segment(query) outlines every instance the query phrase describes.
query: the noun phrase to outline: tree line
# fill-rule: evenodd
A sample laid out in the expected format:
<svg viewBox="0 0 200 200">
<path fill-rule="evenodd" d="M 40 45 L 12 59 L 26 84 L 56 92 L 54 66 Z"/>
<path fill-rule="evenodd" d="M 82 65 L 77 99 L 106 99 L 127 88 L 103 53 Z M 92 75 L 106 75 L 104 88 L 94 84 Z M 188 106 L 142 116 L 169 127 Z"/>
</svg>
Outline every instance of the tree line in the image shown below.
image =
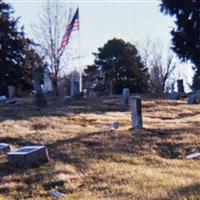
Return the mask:
<svg viewBox="0 0 200 200">
<path fill-rule="evenodd" d="M 52 81 L 55 89 L 57 92 L 57 85 L 62 67 L 62 60 L 65 55 L 56 54 L 62 37 L 62 31 L 64 27 L 58 28 L 60 17 L 59 5 L 54 6 L 47 4 L 46 10 L 41 21 L 41 26 L 37 27 L 37 31 L 40 36 L 39 44 L 28 38 L 24 32 L 23 27 L 19 27 L 19 18 L 16 19 L 12 16 L 14 11 L 10 4 L 6 3 L 2 0 L 0 0 L 0 95 L 7 94 L 7 85 L 14 85 L 20 95 L 28 94 L 33 88 L 32 72 L 36 69 L 42 74 L 46 67 L 50 68 Z M 169 78 L 176 66 L 176 62 L 172 54 L 164 58 L 161 52 L 155 52 L 155 47 L 146 46 L 140 54 L 135 45 L 121 39 L 113 38 L 107 42 L 94 53 L 94 64 L 87 66 L 84 72 L 84 78 L 86 81 L 88 89 L 104 94 L 121 93 L 123 87 L 129 87 L 131 92 L 140 93 L 151 92 L 158 93 L 162 93 L 166 91 Z M 182 0 L 184 1 L 174 0 L 161 0 L 161 11 L 166 14 L 175 15 L 177 20 L 176 22 L 177 28 L 171 31 L 172 37 L 173 50 L 183 61 L 190 60 L 194 65 L 195 74 L 193 80 L 193 89 L 199 89 L 200 71 L 200 64 L 198 52 L 200 47 L 199 42 L 199 17 L 197 11 L 200 5 L 196 1 Z M 45 22 L 48 24 L 47 33 L 44 33 Z M 44 42 L 44 38 L 49 38 L 50 41 Z M 68 21 L 70 21 L 71 12 L 69 12 L 69 17 Z M 51 15 L 56 12 L 56 17 Z M 42 75 L 41 77 L 41 85 L 42 83 Z"/>
</svg>

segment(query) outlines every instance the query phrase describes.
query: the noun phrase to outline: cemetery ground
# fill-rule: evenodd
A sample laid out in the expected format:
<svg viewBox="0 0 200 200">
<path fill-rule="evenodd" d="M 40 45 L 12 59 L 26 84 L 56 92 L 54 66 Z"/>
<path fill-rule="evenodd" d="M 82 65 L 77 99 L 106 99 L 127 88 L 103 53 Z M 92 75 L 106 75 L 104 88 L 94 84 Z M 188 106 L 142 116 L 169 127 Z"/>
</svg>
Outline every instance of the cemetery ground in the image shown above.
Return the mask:
<svg viewBox="0 0 200 200">
<path fill-rule="evenodd" d="M 131 124 L 131 112 L 127 109 L 121 109 L 121 99 L 117 95 L 113 97 L 77 100 L 66 103 L 62 101 L 50 101 L 46 109 L 36 109 L 30 100 L 24 99 L 21 105 L 0 105 L 0 142 L 9 143 L 13 149 L 26 145 L 46 145 L 49 151 L 50 161 L 40 166 L 22 169 L 13 166 L 8 162 L 5 154 L 0 154 L 0 199 L 51 199 L 50 194 L 54 191 L 63 192 L 68 200 L 102 200 L 107 199 L 111 200 L 118 199 L 125 200 L 132 199 L 145 200 L 152 199 L 156 200 L 175 199 L 200 199 L 200 159 L 190 160 L 186 159 L 186 155 L 200 150 L 200 116 L 199 105 L 187 105 L 186 100 L 172 101 L 161 99 L 146 99 L 142 101 L 144 129 L 130 130 Z M 113 122 L 119 122 L 119 128 L 111 130 L 109 126 Z"/>
</svg>

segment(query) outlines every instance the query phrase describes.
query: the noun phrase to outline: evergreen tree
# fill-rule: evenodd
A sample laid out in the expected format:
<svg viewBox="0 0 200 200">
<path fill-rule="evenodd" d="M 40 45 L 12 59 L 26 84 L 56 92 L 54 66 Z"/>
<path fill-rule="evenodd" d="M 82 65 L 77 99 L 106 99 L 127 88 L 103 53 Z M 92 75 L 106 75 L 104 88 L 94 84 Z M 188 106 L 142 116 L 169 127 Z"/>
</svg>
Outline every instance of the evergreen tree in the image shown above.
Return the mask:
<svg viewBox="0 0 200 200">
<path fill-rule="evenodd" d="M 0 64 L 1 62 L 0 69 L 0 95 L 7 93 L 7 85 L 14 85 L 17 91 L 22 90 L 31 90 L 31 68 L 26 68 L 27 56 L 27 52 L 29 52 L 31 48 L 30 45 L 33 43 L 27 38 L 26 38 L 22 27 L 19 31 L 18 22 L 19 19 L 14 19 L 12 15 L 14 11 L 10 5 L 0 0 Z"/>
<path fill-rule="evenodd" d="M 161 11 L 165 13 L 176 17 L 176 22 L 175 20 L 176 28 L 171 31 L 172 36 L 173 48 L 173 49 L 183 61 L 189 60 L 195 65 L 194 70 L 195 68 L 195 75 L 193 78 L 193 88 L 196 89 L 200 89 L 200 55 L 199 57 L 200 49 L 200 11 L 199 13 L 200 7 L 200 1 L 198 0 L 162 0 L 161 7 Z"/>
<path fill-rule="evenodd" d="M 115 38 L 108 41 L 103 47 L 98 49 L 98 53 L 94 53 L 95 58 L 94 65 L 88 67 L 85 71 L 88 77 L 94 76 L 91 81 L 95 90 L 107 92 L 111 93 L 116 93 L 121 94 L 123 87 L 129 87 L 131 92 L 145 92 L 147 89 L 147 81 L 148 77 L 147 74 L 147 70 L 144 66 L 139 55 L 137 50 L 135 46 L 130 43 L 127 43 L 120 39 Z"/>
</svg>

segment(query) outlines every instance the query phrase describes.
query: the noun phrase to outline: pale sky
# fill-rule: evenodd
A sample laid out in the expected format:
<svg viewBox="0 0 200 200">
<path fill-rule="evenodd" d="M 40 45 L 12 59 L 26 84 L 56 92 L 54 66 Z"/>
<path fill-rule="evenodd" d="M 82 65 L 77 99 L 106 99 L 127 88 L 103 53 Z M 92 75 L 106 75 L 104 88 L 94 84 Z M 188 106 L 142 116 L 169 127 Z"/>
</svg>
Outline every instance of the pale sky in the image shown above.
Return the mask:
<svg viewBox="0 0 200 200">
<path fill-rule="evenodd" d="M 169 16 L 164 15 L 160 11 L 160 6 L 159 8 L 160 1 L 158 0 L 117 1 L 81 1 L 62 1 L 63 6 L 71 6 L 75 9 L 79 5 L 80 23 L 80 47 L 82 58 L 80 63 L 84 66 L 93 62 L 92 52 L 97 52 L 97 48 L 102 46 L 110 39 L 116 37 L 135 44 L 142 44 L 149 38 L 160 43 L 160 42 L 169 47 L 171 38 L 170 31 L 174 25 L 173 18 Z M 5 0 L 12 5 L 15 11 L 15 16 L 21 16 L 20 22 L 25 26 L 25 31 L 29 37 L 33 37 L 31 26 L 38 23 L 38 16 L 41 11 L 41 7 L 46 1 L 33 0 L 31 1 L 21 0 Z M 66 48 L 70 47 L 74 48 L 78 47 L 77 33 L 73 33 L 71 39 L 70 44 Z M 179 72 L 179 79 L 181 75 L 187 69 L 187 74 L 192 72 L 185 67 L 180 67 L 182 68 Z"/>
</svg>

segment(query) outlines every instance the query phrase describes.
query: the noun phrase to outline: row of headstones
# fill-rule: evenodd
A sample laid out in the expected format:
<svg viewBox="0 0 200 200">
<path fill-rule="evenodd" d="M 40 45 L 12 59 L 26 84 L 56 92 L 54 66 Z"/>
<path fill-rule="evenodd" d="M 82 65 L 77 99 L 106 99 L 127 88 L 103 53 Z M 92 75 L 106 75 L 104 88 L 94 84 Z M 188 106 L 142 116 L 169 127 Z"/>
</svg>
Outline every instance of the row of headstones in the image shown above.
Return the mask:
<svg viewBox="0 0 200 200">
<path fill-rule="evenodd" d="M 19 148 L 14 151 L 10 151 L 10 145 L 5 143 L 0 143 L 0 152 L 2 153 L 6 153 L 8 160 L 12 165 L 23 168 L 28 167 L 32 167 L 33 165 L 37 165 L 42 163 L 45 162 L 49 161 L 49 157 L 47 149 L 45 146 L 26 146 Z"/>
<path fill-rule="evenodd" d="M 132 96 L 131 99 L 131 105 L 132 123 L 132 128 L 142 128 L 143 123 L 142 118 L 142 108 L 141 97 L 137 96 Z M 128 106 L 129 100 L 130 91 L 129 88 L 124 88 L 122 94 L 122 102 L 123 106 Z M 188 97 L 188 104 L 200 103 L 200 91 L 198 91 L 195 93 Z M 182 80 L 178 80 L 179 92 L 184 92 L 183 82 Z"/>
<path fill-rule="evenodd" d="M 132 121 L 132 128 L 135 129 L 139 129 L 143 127 L 142 112 L 142 108 L 141 97 L 137 96 L 132 96 L 131 101 L 131 105 Z M 186 158 L 189 159 L 195 159 L 200 157 L 200 152 L 198 151 L 196 152 L 192 152 L 186 155 Z M 127 93 L 127 90 L 125 90 L 126 92 L 123 93 L 125 96 L 122 96 L 125 98 L 126 97 Z M 122 100 L 124 101 L 125 99 Z M 127 100 L 127 98 L 126 99 Z"/>
<path fill-rule="evenodd" d="M 184 89 L 183 80 L 181 79 L 179 80 L 177 80 L 177 87 L 178 91 L 176 92 L 175 92 L 173 87 L 172 90 L 172 91 L 169 96 L 168 99 L 173 100 L 178 100 L 183 96 L 187 96 L 185 92 L 184 93 Z M 194 92 L 188 96 L 187 101 L 188 104 L 199 104 L 200 102 L 200 92 L 199 90 L 195 92 Z"/>
</svg>

